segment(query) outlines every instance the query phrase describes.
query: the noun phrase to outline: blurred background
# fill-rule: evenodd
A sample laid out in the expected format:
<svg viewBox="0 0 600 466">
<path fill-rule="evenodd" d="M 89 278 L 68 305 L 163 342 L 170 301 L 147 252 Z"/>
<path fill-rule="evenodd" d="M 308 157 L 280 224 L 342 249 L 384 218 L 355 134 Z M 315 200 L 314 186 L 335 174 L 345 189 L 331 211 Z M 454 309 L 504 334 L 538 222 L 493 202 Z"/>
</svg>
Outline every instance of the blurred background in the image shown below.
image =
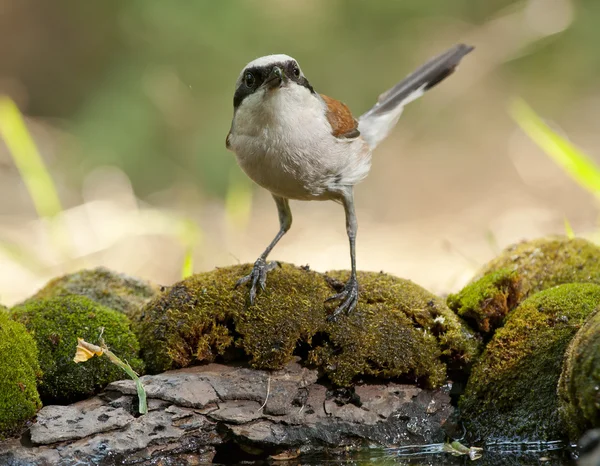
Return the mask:
<svg viewBox="0 0 600 466">
<path fill-rule="evenodd" d="M 550 233 L 564 233 L 566 217 L 576 234 L 587 235 L 597 230 L 598 202 L 563 172 L 518 127 L 507 109 L 515 95 L 524 98 L 553 128 L 599 161 L 600 157 L 600 3 L 596 0 L 303 0 L 229 0 L 213 1 L 107 0 L 91 2 L 76 0 L 0 0 L 0 94 L 11 98 L 23 114 L 47 173 L 31 168 L 29 182 L 15 148 L 0 140 L 0 302 L 10 305 L 30 295 L 55 275 L 99 265 L 168 285 L 189 273 L 255 260 L 278 230 L 277 213 L 269 194 L 251 184 L 224 146 L 231 119 L 234 83 L 245 63 L 264 54 L 285 53 L 296 58 L 316 90 L 342 100 L 358 115 L 372 106 L 378 95 L 428 59 L 460 41 L 477 46 L 452 77 L 407 108 L 394 132 L 375 152 L 371 175 L 355 189 L 359 227 L 357 251 L 359 269 L 389 272 L 410 279 L 437 293 L 451 292 L 466 282 L 478 267 L 509 243 Z M 330 202 L 291 202 L 295 224 L 270 257 L 323 271 L 350 267 L 343 208 Z M 9 110 L 2 116 L 5 126 L 19 119 Z M 21 134 L 21 151 L 34 152 Z"/>
</svg>

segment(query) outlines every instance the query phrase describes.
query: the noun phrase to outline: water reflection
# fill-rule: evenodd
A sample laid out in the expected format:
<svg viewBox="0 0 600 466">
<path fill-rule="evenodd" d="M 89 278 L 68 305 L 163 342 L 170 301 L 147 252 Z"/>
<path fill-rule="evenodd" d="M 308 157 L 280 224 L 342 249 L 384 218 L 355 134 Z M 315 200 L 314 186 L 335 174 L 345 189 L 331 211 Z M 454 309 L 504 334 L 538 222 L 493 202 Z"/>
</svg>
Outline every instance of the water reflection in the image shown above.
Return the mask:
<svg viewBox="0 0 600 466">
<path fill-rule="evenodd" d="M 569 446 L 562 442 L 500 442 L 484 446 L 479 459 L 471 460 L 468 455 L 455 456 L 445 451 L 444 444 L 417 445 L 386 449 L 367 449 L 360 452 L 350 453 L 346 456 L 332 456 L 314 455 L 304 457 L 295 464 L 300 465 L 342 464 L 355 465 L 423 465 L 440 466 L 461 465 L 486 466 L 515 465 L 574 466 L 576 463 L 574 459 L 574 453 Z"/>
</svg>

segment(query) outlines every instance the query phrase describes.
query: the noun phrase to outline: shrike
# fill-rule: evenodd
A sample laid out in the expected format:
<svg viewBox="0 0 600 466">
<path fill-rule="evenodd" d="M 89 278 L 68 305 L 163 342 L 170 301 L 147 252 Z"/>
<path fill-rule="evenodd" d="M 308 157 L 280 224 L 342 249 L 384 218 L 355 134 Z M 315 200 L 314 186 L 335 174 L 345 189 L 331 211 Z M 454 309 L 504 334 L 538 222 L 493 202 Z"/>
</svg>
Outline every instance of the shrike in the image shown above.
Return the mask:
<svg viewBox="0 0 600 466">
<path fill-rule="evenodd" d="M 288 200 L 331 200 L 343 204 L 346 220 L 346 228 L 350 245 L 351 275 L 341 292 L 327 299 L 341 301 L 330 318 L 356 309 L 359 291 L 356 273 L 355 245 L 357 226 L 353 197 L 353 187 L 367 176 L 370 169 L 372 151 L 387 136 L 398 120 L 405 105 L 419 97 L 454 72 L 460 60 L 474 48 L 461 43 L 429 61 L 383 94 L 372 108 L 356 119 L 345 104 L 315 91 L 303 73 L 297 61 L 288 55 L 270 55 L 259 58 L 246 65 L 237 79 L 233 101 L 234 115 L 226 143 L 227 148 L 234 152 L 243 171 L 256 183 L 271 192 L 278 209 L 280 228 L 276 236 L 256 261 L 250 274 L 240 279 L 236 286 L 249 282 L 250 286 L 249 298 L 252 305 L 255 300 L 258 286 L 265 290 L 267 273 L 275 267 L 277 263 L 267 263 L 267 256 L 291 226 L 293 220 Z"/>
</svg>

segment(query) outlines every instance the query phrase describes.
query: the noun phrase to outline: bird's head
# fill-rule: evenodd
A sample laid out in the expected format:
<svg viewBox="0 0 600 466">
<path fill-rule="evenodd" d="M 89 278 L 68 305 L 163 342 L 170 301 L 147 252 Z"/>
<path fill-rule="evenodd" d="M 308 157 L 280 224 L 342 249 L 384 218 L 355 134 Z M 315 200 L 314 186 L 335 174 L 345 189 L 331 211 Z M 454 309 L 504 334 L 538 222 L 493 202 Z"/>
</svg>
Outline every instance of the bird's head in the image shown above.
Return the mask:
<svg viewBox="0 0 600 466">
<path fill-rule="evenodd" d="M 287 55 L 278 54 L 260 57 L 247 64 L 238 77 L 233 101 L 235 111 L 241 106 L 252 107 L 264 105 L 265 100 L 271 99 L 283 91 L 292 94 L 303 92 L 315 93 L 295 59 Z"/>
</svg>

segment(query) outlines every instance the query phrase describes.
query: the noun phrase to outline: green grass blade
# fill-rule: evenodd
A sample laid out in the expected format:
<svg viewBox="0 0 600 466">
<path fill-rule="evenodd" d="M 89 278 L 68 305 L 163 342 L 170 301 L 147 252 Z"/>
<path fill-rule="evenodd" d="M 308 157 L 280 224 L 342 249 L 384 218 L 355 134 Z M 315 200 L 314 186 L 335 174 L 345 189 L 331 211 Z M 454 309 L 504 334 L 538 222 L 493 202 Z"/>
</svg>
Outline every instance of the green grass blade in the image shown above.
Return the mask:
<svg viewBox="0 0 600 466">
<path fill-rule="evenodd" d="M 515 99 L 510 108 L 511 114 L 517 123 L 530 138 L 567 173 L 582 187 L 586 189 L 600 199 L 600 167 L 588 156 L 567 140 L 557 134 L 543 122 L 541 118 L 521 99 Z"/>
<path fill-rule="evenodd" d="M 194 253 L 200 242 L 202 237 L 202 233 L 198 226 L 190 219 L 179 219 L 178 236 L 180 241 L 184 248 L 184 256 L 181 271 L 181 278 L 184 279 L 192 275 L 194 271 Z"/>
<path fill-rule="evenodd" d="M 192 275 L 194 270 L 193 255 L 194 251 L 194 247 L 188 247 L 185 252 L 183 261 L 181 274 L 181 278 L 184 279 Z"/>
<path fill-rule="evenodd" d="M 571 239 L 575 237 L 575 235 L 571 225 L 568 219 L 565 216 L 564 221 L 565 233 L 567 237 Z"/>
<path fill-rule="evenodd" d="M 4 140 L 26 186 L 31 197 L 39 217 L 55 217 L 63 210 L 53 181 L 34 142 L 27 129 L 23 117 L 15 103 L 9 98 L 5 96 L 0 96 L 0 134 Z"/>
<path fill-rule="evenodd" d="M 134 380 L 138 397 L 138 410 L 140 414 L 147 414 L 147 402 L 145 389 L 141 381 L 138 376 L 128 363 L 124 362 L 113 353 L 103 344 L 103 349 L 106 355 L 113 363 L 119 367 L 128 374 L 130 378 Z"/>
<path fill-rule="evenodd" d="M 0 96 L 0 136 L 4 141 L 26 187 L 39 217 L 48 221 L 45 225 L 56 251 L 65 259 L 71 258 L 69 234 L 61 216 L 62 208 L 56 187 L 48 170 L 28 130 L 23 117 L 16 104 L 9 98 L 5 96 Z M 25 266 L 29 264 L 20 262 Z"/>
</svg>

